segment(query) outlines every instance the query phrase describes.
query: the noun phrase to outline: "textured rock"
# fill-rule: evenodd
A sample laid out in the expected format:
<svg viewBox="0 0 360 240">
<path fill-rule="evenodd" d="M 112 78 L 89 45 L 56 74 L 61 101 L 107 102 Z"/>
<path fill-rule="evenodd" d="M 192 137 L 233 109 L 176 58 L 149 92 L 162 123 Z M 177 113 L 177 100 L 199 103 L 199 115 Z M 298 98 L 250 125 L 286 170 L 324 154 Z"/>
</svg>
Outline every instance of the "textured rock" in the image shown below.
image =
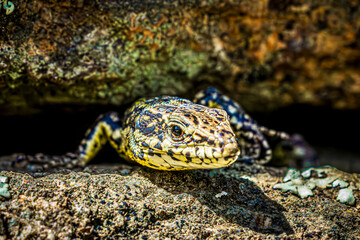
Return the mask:
<svg viewBox="0 0 360 240">
<path fill-rule="evenodd" d="M 314 105 L 330 105 L 336 108 L 349 109 L 360 109 L 360 75 L 359 71 L 360 49 L 359 35 L 360 21 L 359 0 L 339 1 L 279 1 L 275 0 L 241 1 L 232 0 L 220 1 L 105 1 L 66 1 L 20 0 L 15 2 L 15 10 L 6 16 L 4 9 L 0 10 L 0 92 L 0 107 L 8 112 L 29 111 L 33 108 L 53 104 L 112 104 L 119 105 L 142 96 L 173 94 L 189 97 L 194 87 L 205 84 L 212 84 L 225 90 L 249 110 L 267 110 L 298 103 L 306 103 Z"/>
<path fill-rule="evenodd" d="M 294 239 L 316 237 L 324 239 L 350 239 L 360 235 L 359 202 L 350 207 L 336 201 L 337 189 L 314 189 L 314 198 L 301 199 L 291 194 L 282 193 L 272 188 L 279 180 L 279 176 L 285 172 L 273 168 L 255 167 L 248 169 L 237 163 L 229 168 L 207 171 L 166 172 L 147 169 L 137 166 L 120 165 L 106 166 L 90 166 L 84 171 L 78 172 L 37 174 L 36 179 L 27 174 L 1 170 L 0 174 L 10 178 L 9 185 L 11 197 L 0 202 L 0 221 L 5 226 L 0 234 L 9 238 L 71 238 L 93 238 L 97 237 L 114 239 L 123 238 L 162 239 L 166 238 L 179 239 L 215 238 L 222 239 L 228 238 L 241 239 L 252 237 L 262 238 L 279 236 Z M 360 175 L 343 173 L 349 178 L 358 181 Z M 355 198 L 359 199 L 360 191 L 354 191 Z"/>
</svg>

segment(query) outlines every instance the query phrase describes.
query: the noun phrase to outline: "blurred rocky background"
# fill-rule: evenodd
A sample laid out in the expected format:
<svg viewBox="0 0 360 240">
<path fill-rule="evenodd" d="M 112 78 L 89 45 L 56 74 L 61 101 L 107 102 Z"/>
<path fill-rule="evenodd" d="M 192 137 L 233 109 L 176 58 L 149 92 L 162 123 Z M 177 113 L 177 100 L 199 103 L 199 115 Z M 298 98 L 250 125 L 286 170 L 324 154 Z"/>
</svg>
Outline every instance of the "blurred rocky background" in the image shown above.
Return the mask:
<svg viewBox="0 0 360 240">
<path fill-rule="evenodd" d="M 1 155 L 19 151 L 31 153 L 48 150 L 49 153 L 61 153 L 75 149 L 85 130 L 101 112 L 117 109 L 122 112 L 136 98 L 164 95 L 175 95 L 190 98 L 201 88 L 212 84 L 239 102 L 260 123 L 278 129 L 301 134 L 327 156 L 324 163 L 338 164 L 347 170 L 360 171 L 358 144 L 360 114 L 360 0 L 329 0 L 325 1 L 295 0 L 260 0 L 256 1 L 216 0 L 198 1 L 176 0 L 96 1 L 74 0 L 68 1 L 22 0 L 11 0 L 14 9 L 10 14 L 4 3 L 0 10 L 0 109 Z"/>
</svg>

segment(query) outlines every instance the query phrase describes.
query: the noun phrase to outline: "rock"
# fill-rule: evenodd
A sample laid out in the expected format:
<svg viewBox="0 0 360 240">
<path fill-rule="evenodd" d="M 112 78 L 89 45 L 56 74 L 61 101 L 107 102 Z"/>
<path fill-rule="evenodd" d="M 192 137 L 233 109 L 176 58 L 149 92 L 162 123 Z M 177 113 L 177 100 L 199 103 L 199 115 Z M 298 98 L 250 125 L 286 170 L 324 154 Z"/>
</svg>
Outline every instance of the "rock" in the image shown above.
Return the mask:
<svg viewBox="0 0 360 240">
<path fill-rule="evenodd" d="M 279 236 L 293 239 L 316 236 L 333 239 L 353 238 L 360 235 L 359 202 L 350 207 L 335 200 L 337 192 L 332 189 L 314 189 L 314 197 L 303 199 L 273 189 L 273 185 L 278 182 L 278 177 L 285 172 L 274 168 L 266 167 L 253 168 L 253 172 L 249 175 L 243 165 L 236 163 L 231 167 L 217 170 L 173 172 L 157 171 L 136 166 L 122 165 L 89 165 L 85 170 L 79 171 L 44 173 L 35 177 L 22 173 L 1 170 L 0 174 L 10 178 L 11 199 L 0 202 L 0 211 L 7 226 L 6 233 L 8 238 L 96 238 L 131 238 L 154 239 L 174 238 L 179 239 L 213 238 L 224 239 L 228 238 L 241 239 L 252 237 L 262 238 Z M 344 179 L 359 182 L 359 175 L 343 173 Z M 353 191 L 354 196 L 359 199 L 359 191 Z"/>
<path fill-rule="evenodd" d="M 344 2 L 330 1 L 321 3 L 310 1 L 288 1 L 280 3 L 276 0 L 260 1 L 176 1 L 71 1 L 19 0 L 14 3 L 14 11 L 7 15 L 4 9 L 0 9 L 0 20 L 2 24 L 0 31 L 0 109 L 7 114 L 32 113 L 45 106 L 56 104 L 102 104 L 120 105 L 144 96 L 177 95 L 192 98 L 194 89 L 200 85 L 215 85 L 228 93 L 250 111 L 266 111 L 301 103 L 326 106 L 342 109 L 360 109 L 360 77 L 358 66 L 360 56 L 358 0 Z"/>
</svg>

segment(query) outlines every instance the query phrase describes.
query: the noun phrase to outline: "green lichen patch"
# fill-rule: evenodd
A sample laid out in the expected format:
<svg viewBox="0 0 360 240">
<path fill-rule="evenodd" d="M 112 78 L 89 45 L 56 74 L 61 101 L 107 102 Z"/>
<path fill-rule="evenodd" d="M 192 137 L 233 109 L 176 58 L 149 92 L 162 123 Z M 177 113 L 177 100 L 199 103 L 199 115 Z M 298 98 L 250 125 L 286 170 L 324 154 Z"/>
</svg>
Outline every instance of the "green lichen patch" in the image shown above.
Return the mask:
<svg viewBox="0 0 360 240">
<path fill-rule="evenodd" d="M 3 197 L 8 198 L 10 197 L 10 193 L 8 187 L 9 189 L 8 178 L 6 177 L 0 176 L 0 196 Z"/>
<path fill-rule="evenodd" d="M 6 12 L 6 16 L 7 15 L 11 14 L 14 10 L 15 9 L 15 5 L 11 2 L 7 0 L 0 0 L 0 9 L 1 7 L 1 3 L 3 8 Z"/>
<path fill-rule="evenodd" d="M 350 205 L 355 205 L 355 199 L 353 194 L 353 190 L 356 189 L 357 182 L 353 181 L 349 183 L 343 180 L 342 178 L 344 174 L 340 171 L 334 168 L 330 167 L 322 167 L 320 168 L 310 168 L 305 170 L 301 172 L 295 169 L 289 169 L 287 173 L 283 179 L 284 183 L 279 183 L 274 185 L 274 189 L 279 189 L 284 192 L 288 192 L 289 191 L 301 198 L 306 198 L 310 196 L 314 196 L 313 190 L 317 187 L 324 189 L 334 187 L 332 188 L 340 187 L 337 197 L 337 201 Z"/>
</svg>

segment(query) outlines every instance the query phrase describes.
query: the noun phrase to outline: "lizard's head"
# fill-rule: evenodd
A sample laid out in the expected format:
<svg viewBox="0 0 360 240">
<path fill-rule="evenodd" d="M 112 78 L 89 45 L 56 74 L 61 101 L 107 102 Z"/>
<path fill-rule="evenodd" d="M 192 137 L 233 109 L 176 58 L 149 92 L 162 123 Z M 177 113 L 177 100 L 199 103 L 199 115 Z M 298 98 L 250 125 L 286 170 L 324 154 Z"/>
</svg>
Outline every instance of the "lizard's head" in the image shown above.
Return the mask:
<svg viewBox="0 0 360 240">
<path fill-rule="evenodd" d="M 225 167 L 236 161 L 240 153 L 234 132 L 231 128 L 227 113 L 223 110 L 209 108 L 201 105 L 195 104 L 188 100 L 174 97 L 163 97 L 148 100 L 137 104 L 125 118 L 125 123 L 130 126 L 129 141 L 129 146 L 132 153 L 130 157 L 134 160 L 143 165 L 153 168 L 164 170 L 178 170 L 216 168 Z"/>
</svg>

